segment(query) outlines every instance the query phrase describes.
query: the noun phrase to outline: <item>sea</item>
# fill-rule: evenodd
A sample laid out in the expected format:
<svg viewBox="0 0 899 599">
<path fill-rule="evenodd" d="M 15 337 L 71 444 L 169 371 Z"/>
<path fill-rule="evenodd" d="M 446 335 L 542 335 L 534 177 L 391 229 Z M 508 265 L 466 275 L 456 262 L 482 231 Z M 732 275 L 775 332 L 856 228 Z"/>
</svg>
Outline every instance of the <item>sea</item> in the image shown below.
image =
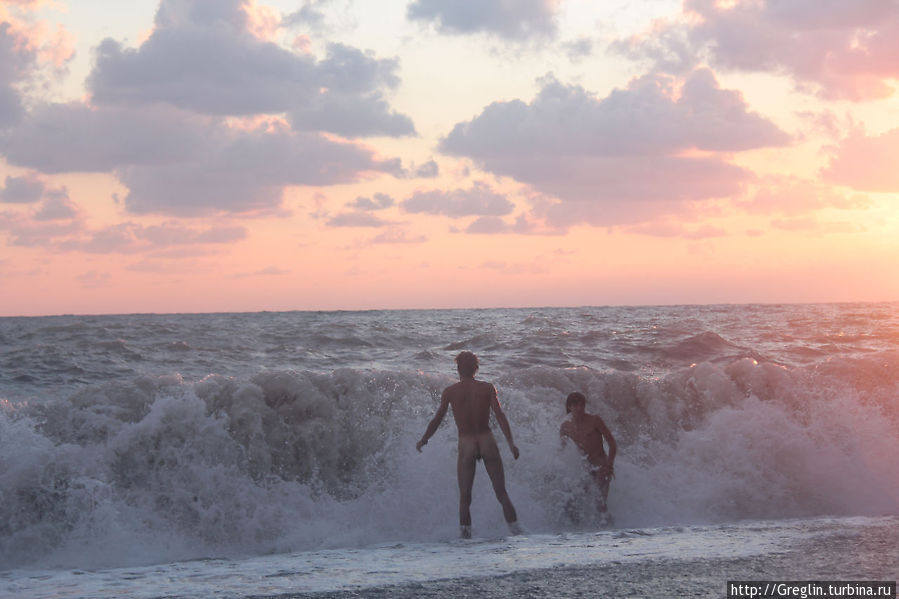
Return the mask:
<svg viewBox="0 0 899 599">
<path fill-rule="evenodd" d="M 0 597 L 62 598 L 535 597 L 726 597 L 728 581 L 896 581 L 899 572 L 899 303 L 727 305 L 60 316 L 0 318 Z M 479 354 L 481 379 L 494 383 L 521 454 L 515 461 L 497 429 L 509 493 L 524 533 L 511 536 L 482 465 L 475 477 L 472 540 L 459 539 L 455 428 L 450 415 L 420 454 L 414 447 L 437 408 L 442 390 L 457 380 L 453 358 L 464 349 Z M 618 454 L 608 502 L 614 521 L 604 524 L 584 458 L 559 437 L 565 398 L 572 390 L 586 394 L 588 411 L 601 415 L 617 440 Z"/>
</svg>

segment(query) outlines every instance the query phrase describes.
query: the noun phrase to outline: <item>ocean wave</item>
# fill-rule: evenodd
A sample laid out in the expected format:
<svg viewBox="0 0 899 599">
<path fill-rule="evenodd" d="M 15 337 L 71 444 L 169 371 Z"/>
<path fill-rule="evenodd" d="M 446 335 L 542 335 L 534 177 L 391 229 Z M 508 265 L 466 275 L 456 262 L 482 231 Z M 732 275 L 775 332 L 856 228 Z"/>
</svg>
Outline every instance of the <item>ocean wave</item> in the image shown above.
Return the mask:
<svg viewBox="0 0 899 599">
<path fill-rule="evenodd" d="M 328 372 L 268 370 L 246 377 L 211 375 L 191 381 L 179 375 L 143 375 L 86 387 L 73 394 L 31 402 L 5 402 L 0 417 L 0 567 L 47 563 L 84 567 L 122 565 L 223 554 L 238 555 L 409 540 L 431 540 L 454 535 L 457 509 L 454 426 L 446 422 L 421 455 L 413 449 L 451 377 L 420 372 L 342 368 Z M 499 372 L 494 379 L 523 456 L 512 461 L 501 438 L 510 494 L 528 530 L 551 532 L 595 526 L 595 493 L 576 449 L 558 442 L 566 394 L 577 389 L 588 396 L 588 410 L 601 414 L 619 441 L 619 456 L 609 502 L 618 524 L 631 527 L 825 515 L 875 515 L 899 513 L 899 467 L 897 463 L 899 415 L 899 356 L 889 352 L 858 359 L 835 359 L 806 369 L 742 357 L 728 362 L 706 361 L 660 374 L 538 365 Z M 488 534 L 502 532 L 502 515 L 481 469 L 475 485 L 474 523 Z M 693 344 L 720 346 L 718 339 L 701 338 Z"/>
</svg>

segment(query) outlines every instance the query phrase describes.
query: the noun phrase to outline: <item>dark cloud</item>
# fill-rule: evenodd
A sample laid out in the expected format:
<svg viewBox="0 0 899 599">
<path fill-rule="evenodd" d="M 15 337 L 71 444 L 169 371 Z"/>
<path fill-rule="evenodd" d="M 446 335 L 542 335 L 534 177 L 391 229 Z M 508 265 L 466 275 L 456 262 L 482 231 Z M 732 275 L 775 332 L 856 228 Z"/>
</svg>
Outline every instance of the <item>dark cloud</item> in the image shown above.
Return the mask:
<svg viewBox="0 0 899 599">
<path fill-rule="evenodd" d="M 482 182 L 476 182 L 468 189 L 417 191 L 408 199 L 400 203 L 404 212 L 413 213 L 440 214 L 456 218 L 460 217 L 477 215 L 484 216 L 500 216 L 510 214 L 515 206 L 502 194 L 495 192 L 489 185 Z"/>
<path fill-rule="evenodd" d="M 359 137 L 377 135 L 398 136 L 414 134 L 415 130 L 410 118 L 392 110 L 382 94 L 399 84 L 397 59 L 379 59 L 372 54 L 340 43 L 329 44 L 324 58 L 320 60 L 309 54 L 298 54 L 253 34 L 247 17 L 248 0 L 228 0 L 220 2 L 189 0 L 168 0 L 160 4 L 153 33 L 138 49 L 128 48 L 113 39 L 105 39 L 97 49 L 95 66 L 87 81 L 96 105 L 135 106 L 165 104 L 206 115 L 243 115 L 288 113 L 297 130 L 326 131 L 347 137 Z"/>
<path fill-rule="evenodd" d="M 612 47 L 633 57 L 649 58 L 660 68 L 675 72 L 696 64 L 707 57 L 716 68 L 789 74 L 799 85 L 830 99 L 866 100 L 887 97 L 895 91 L 886 81 L 899 78 L 899 46 L 895 41 L 899 35 L 899 3 L 882 0 L 861 0 L 850 2 L 810 0 L 743 2 L 725 4 L 711 0 L 689 0 L 684 3 L 685 13 L 691 17 L 687 23 L 656 27 L 646 35 L 615 43 Z"/>
<path fill-rule="evenodd" d="M 407 17 L 411 20 L 419 20 L 433 22 L 441 32 L 452 34 L 462 34 L 485 33 L 496 35 L 504 38 L 520 40 L 535 36 L 542 37 L 555 35 L 557 28 L 555 20 L 556 12 L 559 3 L 555 0 L 519 0 L 512 2 L 505 0 L 416 0 L 407 6 Z"/>
</svg>

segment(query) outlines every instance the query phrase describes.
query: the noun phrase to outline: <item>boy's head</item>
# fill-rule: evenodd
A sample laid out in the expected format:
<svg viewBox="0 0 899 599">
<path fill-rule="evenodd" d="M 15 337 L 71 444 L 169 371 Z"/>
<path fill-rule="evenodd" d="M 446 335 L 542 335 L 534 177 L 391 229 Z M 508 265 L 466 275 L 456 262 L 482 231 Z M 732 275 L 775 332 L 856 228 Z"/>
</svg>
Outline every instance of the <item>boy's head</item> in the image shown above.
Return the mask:
<svg viewBox="0 0 899 599">
<path fill-rule="evenodd" d="M 479 364 L 477 356 L 473 353 L 469 351 L 463 351 L 456 356 L 455 361 L 457 366 L 457 370 L 460 375 L 466 377 L 473 377 L 479 368 Z"/>
<path fill-rule="evenodd" d="M 582 393 L 578 392 L 572 392 L 567 396 L 565 405 L 566 407 L 566 413 L 570 413 L 573 406 L 577 404 L 584 406 L 586 405 L 586 398 Z"/>
</svg>

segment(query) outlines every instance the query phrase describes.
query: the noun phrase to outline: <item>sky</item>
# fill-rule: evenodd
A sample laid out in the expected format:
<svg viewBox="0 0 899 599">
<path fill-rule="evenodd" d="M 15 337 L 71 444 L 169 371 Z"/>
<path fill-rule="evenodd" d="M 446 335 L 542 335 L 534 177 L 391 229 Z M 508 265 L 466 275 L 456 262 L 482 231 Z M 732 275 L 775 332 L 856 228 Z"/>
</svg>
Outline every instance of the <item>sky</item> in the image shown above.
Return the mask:
<svg viewBox="0 0 899 599">
<path fill-rule="evenodd" d="M 899 286 L 899 0 L 181 0 L 0 0 L 0 316 L 71 314 L 679 304 L 898 301 Z"/>
</svg>

